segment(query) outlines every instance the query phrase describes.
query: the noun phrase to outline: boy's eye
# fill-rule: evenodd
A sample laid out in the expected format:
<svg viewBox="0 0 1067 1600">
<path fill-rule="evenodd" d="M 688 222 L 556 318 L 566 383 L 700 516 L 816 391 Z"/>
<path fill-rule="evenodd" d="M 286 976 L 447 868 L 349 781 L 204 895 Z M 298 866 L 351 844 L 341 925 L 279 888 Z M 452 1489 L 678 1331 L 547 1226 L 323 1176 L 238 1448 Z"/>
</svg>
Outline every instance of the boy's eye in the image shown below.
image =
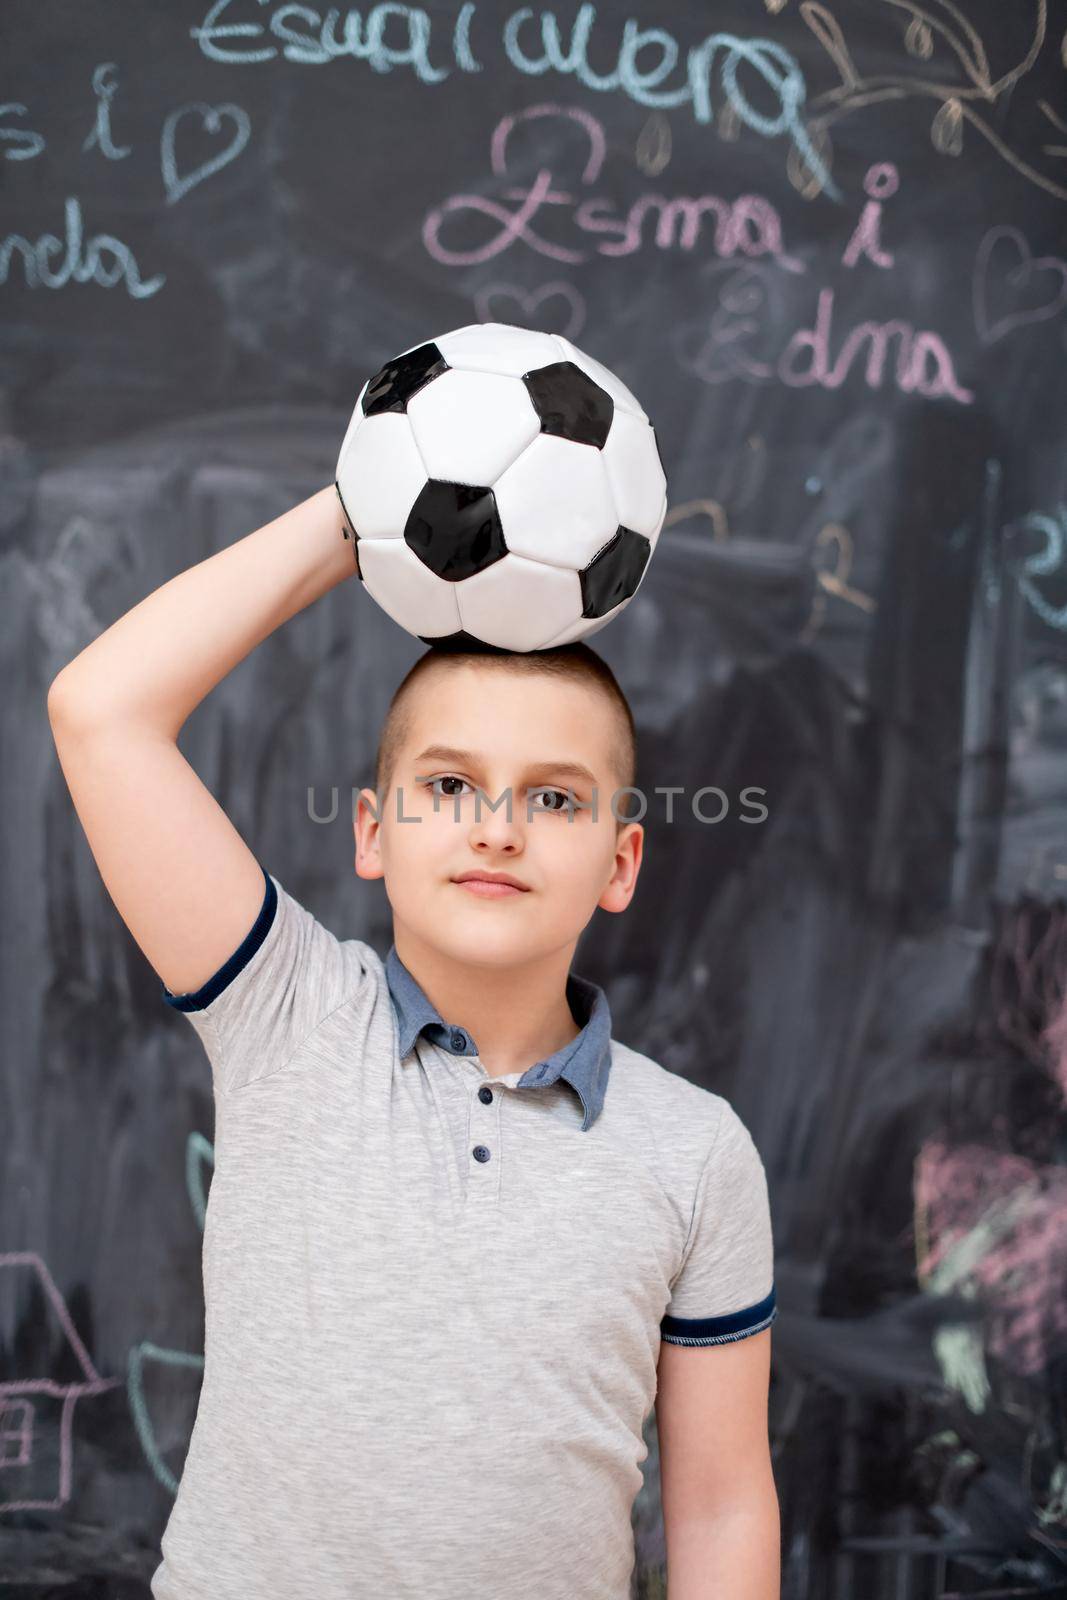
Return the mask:
<svg viewBox="0 0 1067 1600">
<path fill-rule="evenodd" d="M 534 809 L 546 810 L 553 814 L 566 814 L 575 808 L 576 803 L 568 791 L 548 788 L 533 792 L 537 794 L 552 796 L 560 802 L 549 807 L 535 807 Z"/>
<path fill-rule="evenodd" d="M 435 786 L 448 782 L 462 784 L 466 784 L 466 780 L 461 779 L 457 776 L 446 774 L 428 781 L 422 785 L 423 788 L 441 798 L 458 798 L 456 791 L 451 791 L 446 795 L 441 795 Z"/>
<path fill-rule="evenodd" d="M 535 806 L 534 810 L 540 810 L 548 814 L 561 814 L 565 815 L 574 810 L 578 802 L 573 800 L 568 791 L 550 788 L 544 788 L 531 792 L 535 795 L 545 795 L 553 797 L 555 804 Z M 422 784 L 423 789 L 439 798 L 460 799 L 460 792 L 453 790 L 443 794 L 436 786 L 447 783 L 455 783 L 468 788 L 472 787 L 464 780 L 453 774 L 446 774 L 427 781 Z"/>
</svg>

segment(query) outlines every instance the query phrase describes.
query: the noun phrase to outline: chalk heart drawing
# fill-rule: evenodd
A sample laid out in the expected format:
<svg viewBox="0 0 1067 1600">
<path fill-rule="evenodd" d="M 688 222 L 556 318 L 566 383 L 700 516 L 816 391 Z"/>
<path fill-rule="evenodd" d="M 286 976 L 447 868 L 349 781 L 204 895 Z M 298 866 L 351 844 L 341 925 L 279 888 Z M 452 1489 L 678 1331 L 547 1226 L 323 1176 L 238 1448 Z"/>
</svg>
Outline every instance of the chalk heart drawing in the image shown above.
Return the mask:
<svg viewBox="0 0 1067 1600">
<path fill-rule="evenodd" d="M 251 127 L 250 118 L 243 108 L 229 103 L 215 106 L 197 102 L 177 108 L 166 117 L 161 134 L 161 166 L 167 204 L 174 204 L 192 189 L 236 159 L 248 144 Z M 228 119 L 233 125 L 233 132 L 229 143 L 214 156 L 182 177 L 178 173 L 175 155 L 175 131 L 182 118 L 194 115 L 200 116 L 202 131 L 215 137 L 224 131 L 224 122 Z"/>
<path fill-rule="evenodd" d="M 566 338 L 575 339 L 586 323 L 586 303 L 579 291 L 565 281 L 555 281 L 534 290 L 525 291 L 515 286 L 503 284 L 490 284 L 475 294 L 474 301 L 480 321 L 507 320 L 503 313 L 494 316 L 493 305 L 498 302 L 511 301 L 518 306 L 521 319 L 520 325 L 540 331 L 561 333 Z M 558 302 L 557 314 L 549 314 L 544 308 L 552 301 Z M 564 312 L 567 318 L 565 325 L 559 326 Z"/>
<path fill-rule="evenodd" d="M 1024 236 L 1014 227 L 1000 226 L 989 230 L 980 243 L 976 258 L 973 280 L 974 318 L 982 342 L 991 343 L 1005 335 L 1011 328 L 1039 321 L 1055 315 L 1067 302 L 1067 261 L 1051 256 L 1034 259 Z M 991 323 L 988 310 L 989 290 L 995 286 L 1001 304 L 1009 297 L 1018 301 L 1025 295 L 1032 302 L 1028 307 L 1012 312 Z"/>
</svg>

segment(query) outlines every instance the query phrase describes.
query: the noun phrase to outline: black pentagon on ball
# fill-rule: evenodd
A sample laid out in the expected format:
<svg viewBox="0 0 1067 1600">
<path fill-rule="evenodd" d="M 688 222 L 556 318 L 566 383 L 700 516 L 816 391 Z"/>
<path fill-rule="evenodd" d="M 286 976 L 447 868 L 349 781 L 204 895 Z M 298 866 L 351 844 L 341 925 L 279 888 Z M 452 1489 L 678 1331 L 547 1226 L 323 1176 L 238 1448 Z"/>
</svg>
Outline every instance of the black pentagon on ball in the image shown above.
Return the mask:
<svg viewBox="0 0 1067 1600">
<path fill-rule="evenodd" d="M 463 630 L 459 630 L 451 634 L 438 636 L 416 636 L 423 642 L 445 653 L 467 653 L 501 655 L 516 653 L 503 647 L 497 647 L 479 639 Z"/>
<path fill-rule="evenodd" d="M 451 369 L 434 342 L 430 342 L 387 362 L 369 382 L 362 401 L 364 415 L 370 416 L 388 412 L 404 413 L 411 398 L 429 382 Z"/>
<path fill-rule="evenodd" d="M 614 403 L 610 395 L 572 361 L 561 361 L 527 372 L 523 379 L 534 407 L 541 421 L 541 432 L 602 449 L 607 440 L 614 414 Z"/>
<path fill-rule="evenodd" d="M 508 553 L 494 495 L 490 488 L 429 479 L 419 493 L 408 516 L 404 536 L 408 545 L 424 564 L 439 577 L 450 582 L 459 582 L 488 568 Z"/>
<path fill-rule="evenodd" d="M 621 525 L 615 535 L 579 575 L 583 604 L 582 617 L 601 617 L 634 594 L 650 557 L 652 548 L 650 539 Z"/>
</svg>

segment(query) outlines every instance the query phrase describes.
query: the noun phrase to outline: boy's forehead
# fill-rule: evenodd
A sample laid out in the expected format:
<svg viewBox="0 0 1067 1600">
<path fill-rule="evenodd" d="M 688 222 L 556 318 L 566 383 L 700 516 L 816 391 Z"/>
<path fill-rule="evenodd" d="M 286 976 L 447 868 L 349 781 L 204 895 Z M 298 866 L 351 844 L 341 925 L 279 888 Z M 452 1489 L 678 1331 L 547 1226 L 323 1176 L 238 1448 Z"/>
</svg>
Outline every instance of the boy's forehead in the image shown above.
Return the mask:
<svg viewBox="0 0 1067 1600">
<path fill-rule="evenodd" d="M 596 771 L 610 764 L 609 713 L 602 696 L 580 684 L 536 675 L 507 677 L 502 674 L 437 674 L 419 687 L 404 744 L 404 756 L 411 760 L 433 745 L 532 764 L 541 761 L 573 761 Z"/>
</svg>

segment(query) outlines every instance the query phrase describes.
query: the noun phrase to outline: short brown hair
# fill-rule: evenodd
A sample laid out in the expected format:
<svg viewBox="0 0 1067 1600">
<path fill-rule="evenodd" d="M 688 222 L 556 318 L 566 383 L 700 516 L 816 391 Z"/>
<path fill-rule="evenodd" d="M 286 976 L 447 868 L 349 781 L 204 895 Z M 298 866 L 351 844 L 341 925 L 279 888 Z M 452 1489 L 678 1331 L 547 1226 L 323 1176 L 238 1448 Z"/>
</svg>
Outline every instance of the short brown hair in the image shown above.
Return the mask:
<svg viewBox="0 0 1067 1600">
<path fill-rule="evenodd" d="M 627 790 L 635 785 L 637 756 L 636 728 L 631 708 L 609 665 L 584 642 L 578 641 L 563 646 L 527 652 L 514 652 L 468 644 L 460 646 L 432 646 L 416 661 L 393 693 L 380 733 L 375 766 L 375 783 L 380 814 L 393 779 L 396 760 L 412 726 L 413 692 L 426 673 L 448 669 L 451 664 L 473 664 L 511 673 L 537 673 L 592 686 L 609 700 L 613 720 L 612 765 L 618 789 Z M 624 795 L 613 803 L 618 827 L 627 820 L 630 797 Z"/>
</svg>

